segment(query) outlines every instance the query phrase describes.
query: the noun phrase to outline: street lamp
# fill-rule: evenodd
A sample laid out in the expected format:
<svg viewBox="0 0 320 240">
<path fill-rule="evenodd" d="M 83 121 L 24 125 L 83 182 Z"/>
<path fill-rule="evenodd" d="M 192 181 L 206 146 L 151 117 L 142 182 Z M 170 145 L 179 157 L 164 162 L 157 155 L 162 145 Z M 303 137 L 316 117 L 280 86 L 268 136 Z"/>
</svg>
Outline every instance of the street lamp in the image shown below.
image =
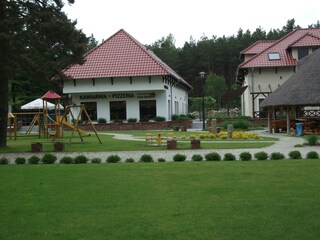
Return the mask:
<svg viewBox="0 0 320 240">
<path fill-rule="evenodd" d="M 203 126 L 203 130 L 205 130 L 205 112 L 204 97 L 204 87 L 205 71 L 204 73 L 203 71 L 199 73 L 201 78 L 201 86 L 200 84 L 201 88 L 202 102 L 202 118 Z"/>
</svg>

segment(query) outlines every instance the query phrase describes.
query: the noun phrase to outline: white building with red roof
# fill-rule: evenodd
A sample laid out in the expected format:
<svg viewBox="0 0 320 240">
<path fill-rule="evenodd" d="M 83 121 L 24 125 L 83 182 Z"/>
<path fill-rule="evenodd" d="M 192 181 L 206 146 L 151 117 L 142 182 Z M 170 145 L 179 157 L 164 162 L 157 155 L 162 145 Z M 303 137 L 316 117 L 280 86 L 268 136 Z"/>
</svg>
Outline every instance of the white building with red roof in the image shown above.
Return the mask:
<svg viewBox="0 0 320 240">
<path fill-rule="evenodd" d="M 241 52 L 240 56 L 244 59 L 243 63 L 239 65 L 238 70 L 237 82 L 244 86 L 248 86 L 242 96 L 242 114 L 246 116 L 259 117 L 265 117 L 265 113 L 261 109 L 260 104 L 266 97 L 292 76 L 295 72 L 298 60 L 310 54 L 320 47 L 320 29 L 296 29 L 280 39 L 275 41 L 259 41 L 253 44 Z"/>
<path fill-rule="evenodd" d="M 71 79 L 64 82 L 63 93 L 69 94 L 74 104 L 84 104 L 88 113 L 90 114 L 93 120 L 104 118 L 109 122 L 116 121 L 125 121 L 133 117 L 138 120 L 151 119 L 157 116 L 165 117 L 167 120 L 171 119 L 172 114 L 187 114 L 188 110 L 188 91 L 193 88 L 167 65 L 154 54 L 124 30 L 119 31 L 95 48 L 88 52 L 85 56 L 85 61 L 83 65 L 76 64 L 70 66 L 62 72 Z"/>
</svg>

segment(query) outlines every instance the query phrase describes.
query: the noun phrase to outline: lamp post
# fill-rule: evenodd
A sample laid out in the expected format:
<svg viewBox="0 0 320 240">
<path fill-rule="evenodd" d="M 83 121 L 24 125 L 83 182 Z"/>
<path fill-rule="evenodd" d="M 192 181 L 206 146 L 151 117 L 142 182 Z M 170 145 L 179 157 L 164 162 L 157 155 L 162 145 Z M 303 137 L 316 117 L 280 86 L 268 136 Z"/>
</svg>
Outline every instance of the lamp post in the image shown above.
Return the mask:
<svg viewBox="0 0 320 240">
<path fill-rule="evenodd" d="M 205 111 L 204 96 L 204 86 L 205 72 L 200 72 L 199 75 L 200 73 L 201 81 L 201 86 L 200 84 L 201 88 L 202 102 L 202 118 L 203 126 L 203 130 L 205 130 Z"/>
</svg>

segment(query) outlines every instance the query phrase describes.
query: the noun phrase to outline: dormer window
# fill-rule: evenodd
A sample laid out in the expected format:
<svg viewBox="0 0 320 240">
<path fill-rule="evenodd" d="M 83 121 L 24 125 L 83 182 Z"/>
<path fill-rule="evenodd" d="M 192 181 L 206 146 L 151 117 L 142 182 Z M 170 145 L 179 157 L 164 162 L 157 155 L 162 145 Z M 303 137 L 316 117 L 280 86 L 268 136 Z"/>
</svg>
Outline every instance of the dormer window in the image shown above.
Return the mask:
<svg viewBox="0 0 320 240">
<path fill-rule="evenodd" d="M 268 53 L 268 56 L 269 60 L 280 60 L 281 59 L 280 56 L 279 52 L 271 52 L 273 53 Z"/>
<path fill-rule="evenodd" d="M 308 55 L 308 48 L 298 48 L 298 60 L 302 59 L 303 58 Z"/>
</svg>

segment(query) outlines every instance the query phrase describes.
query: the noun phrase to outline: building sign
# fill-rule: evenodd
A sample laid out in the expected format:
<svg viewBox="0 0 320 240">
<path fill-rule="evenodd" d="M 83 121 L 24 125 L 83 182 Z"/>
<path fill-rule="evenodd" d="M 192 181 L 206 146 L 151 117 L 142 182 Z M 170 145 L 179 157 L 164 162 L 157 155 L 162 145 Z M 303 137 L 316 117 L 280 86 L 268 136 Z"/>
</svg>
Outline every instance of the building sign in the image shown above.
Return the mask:
<svg viewBox="0 0 320 240">
<path fill-rule="evenodd" d="M 79 96 L 80 100 L 85 100 L 102 99 L 118 99 L 137 98 L 155 98 L 155 93 L 118 93 L 114 93 L 112 94 L 84 94 Z"/>
</svg>

